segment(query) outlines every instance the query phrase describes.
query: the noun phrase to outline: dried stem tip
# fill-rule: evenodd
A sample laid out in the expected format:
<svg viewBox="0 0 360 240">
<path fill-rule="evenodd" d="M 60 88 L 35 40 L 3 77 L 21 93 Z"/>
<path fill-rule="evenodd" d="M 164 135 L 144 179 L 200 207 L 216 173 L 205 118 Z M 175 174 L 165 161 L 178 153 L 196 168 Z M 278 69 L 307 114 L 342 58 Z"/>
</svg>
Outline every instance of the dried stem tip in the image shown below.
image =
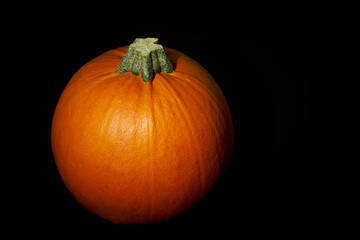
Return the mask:
<svg viewBox="0 0 360 240">
<path fill-rule="evenodd" d="M 140 75 L 144 82 L 149 82 L 153 79 L 154 73 L 164 72 L 169 73 L 173 71 L 173 67 L 164 50 L 161 44 L 157 44 L 159 39 L 155 38 L 148 38 L 144 39 L 138 38 L 129 47 L 119 66 L 119 69 L 115 72 L 120 73 L 130 72 L 135 75 Z"/>
</svg>

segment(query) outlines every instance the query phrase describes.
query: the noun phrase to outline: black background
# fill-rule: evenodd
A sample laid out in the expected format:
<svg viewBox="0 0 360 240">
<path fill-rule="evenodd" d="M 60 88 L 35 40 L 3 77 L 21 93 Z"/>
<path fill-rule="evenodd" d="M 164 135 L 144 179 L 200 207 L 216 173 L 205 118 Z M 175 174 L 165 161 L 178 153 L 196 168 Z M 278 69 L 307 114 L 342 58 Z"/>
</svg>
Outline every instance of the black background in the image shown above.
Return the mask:
<svg viewBox="0 0 360 240">
<path fill-rule="evenodd" d="M 107 29 L 101 26 L 88 26 L 83 23 L 47 35 L 41 42 L 46 49 L 40 52 L 40 58 L 44 57 L 43 66 L 47 67 L 46 76 L 39 84 L 47 89 L 41 92 L 41 131 L 37 130 L 40 140 L 37 148 L 42 150 L 38 160 L 32 165 L 37 170 L 31 177 L 29 194 L 32 200 L 28 204 L 32 211 L 29 216 L 35 224 L 62 227 L 71 226 L 80 226 L 134 233 L 140 231 L 165 230 L 171 232 L 180 232 L 191 230 L 214 232 L 218 231 L 231 232 L 235 231 L 266 232 L 270 229 L 291 229 L 298 231 L 314 227 L 316 220 L 316 188 L 313 184 L 314 174 L 312 149 L 315 141 L 310 138 L 311 120 L 309 116 L 309 81 L 310 71 L 313 66 L 309 60 L 311 34 L 292 32 L 244 32 L 235 24 L 175 24 L 154 28 L 147 24 L 129 25 L 120 29 Z M 136 37 L 158 37 L 162 45 L 179 50 L 201 64 L 215 79 L 226 97 L 232 113 L 235 135 L 234 150 L 230 167 L 224 178 L 203 201 L 199 203 L 183 214 L 168 221 L 155 224 L 128 226 L 117 225 L 100 218 L 82 207 L 72 196 L 63 183 L 57 171 L 52 154 L 50 138 L 52 116 L 61 93 L 72 76 L 82 65 L 105 51 L 132 43 Z"/>
</svg>

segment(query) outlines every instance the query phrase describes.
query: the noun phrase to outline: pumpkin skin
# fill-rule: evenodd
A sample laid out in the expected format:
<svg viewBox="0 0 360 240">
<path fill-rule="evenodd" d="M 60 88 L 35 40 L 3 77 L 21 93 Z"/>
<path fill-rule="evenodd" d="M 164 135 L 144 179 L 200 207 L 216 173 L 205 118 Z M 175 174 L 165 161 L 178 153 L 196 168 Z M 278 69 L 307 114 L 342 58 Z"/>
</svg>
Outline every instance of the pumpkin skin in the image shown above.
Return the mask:
<svg viewBox="0 0 360 240">
<path fill-rule="evenodd" d="M 127 224 L 152 223 L 169 219 L 188 209 L 208 193 L 220 175 L 226 170 L 230 160 L 234 141 L 232 120 L 227 102 L 220 88 L 208 72 L 195 61 L 178 51 L 163 47 L 174 68 L 173 73 L 158 73 L 150 83 L 144 83 L 139 76 L 135 76 L 128 72 L 121 74 L 115 73 L 128 46 L 106 52 L 83 66 L 72 78 L 64 90 L 56 107 L 53 119 L 51 137 L 54 158 L 60 175 L 70 192 L 84 207 L 103 218 L 116 223 Z"/>
</svg>

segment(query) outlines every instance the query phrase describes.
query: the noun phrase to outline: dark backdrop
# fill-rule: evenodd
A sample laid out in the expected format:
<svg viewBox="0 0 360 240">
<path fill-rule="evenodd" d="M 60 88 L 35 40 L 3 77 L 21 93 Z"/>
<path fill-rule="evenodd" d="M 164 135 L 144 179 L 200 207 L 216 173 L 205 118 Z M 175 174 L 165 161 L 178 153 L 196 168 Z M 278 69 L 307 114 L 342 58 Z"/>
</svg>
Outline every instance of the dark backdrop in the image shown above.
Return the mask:
<svg viewBox="0 0 360 240">
<path fill-rule="evenodd" d="M 94 226 L 132 231 L 156 229 L 175 231 L 182 229 L 202 229 L 210 232 L 217 230 L 223 231 L 242 230 L 264 231 L 268 228 L 296 228 L 300 226 L 309 227 L 309 209 L 312 205 L 313 190 L 311 186 L 313 158 L 311 154 L 312 142 L 309 136 L 310 120 L 308 116 L 308 80 L 310 65 L 308 61 L 310 34 L 291 32 L 241 32 L 237 25 L 217 24 L 191 24 L 163 26 L 155 29 L 147 24 L 107 29 L 101 26 L 87 26 L 83 24 L 59 30 L 41 39 L 46 47 L 41 53 L 46 58 L 47 76 L 41 83 L 46 89 L 41 99 L 44 115 L 41 134 L 41 154 L 35 164 L 37 172 L 32 177 L 35 182 L 31 185 L 32 207 L 38 223 L 59 226 L 77 225 Z M 79 68 L 93 58 L 108 50 L 130 44 L 138 37 L 158 37 L 162 45 L 179 50 L 199 62 L 214 77 L 227 99 L 231 110 L 235 132 L 235 146 L 230 167 L 222 182 L 201 202 L 185 213 L 171 220 L 153 225 L 127 226 L 119 226 L 102 219 L 82 207 L 72 196 L 63 183 L 57 171 L 51 150 L 50 133 L 52 117 L 57 102 L 68 81 Z M 236 74 L 230 70 L 236 70 Z"/>
</svg>

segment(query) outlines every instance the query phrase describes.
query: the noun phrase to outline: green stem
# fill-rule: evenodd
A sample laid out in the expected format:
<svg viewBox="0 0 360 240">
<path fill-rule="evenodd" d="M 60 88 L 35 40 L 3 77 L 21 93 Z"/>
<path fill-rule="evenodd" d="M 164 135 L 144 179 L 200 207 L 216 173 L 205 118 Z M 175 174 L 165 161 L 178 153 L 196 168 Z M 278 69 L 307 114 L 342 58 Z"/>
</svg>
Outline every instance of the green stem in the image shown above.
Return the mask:
<svg viewBox="0 0 360 240">
<path fill-rule="evenodd" d="M 148 38 L 144 39 L 138 38 L 129 47 L 119 66 L 119 68 L 116 72 L 121 74 L 126 72 L 130 72 L 135 75 L 140 75 L 144 82 L 149 82 L 154 78 L 154 73 L 158 73 L 162 72 L 169 73 L 173 71 L 173 67 L 164 50 L 161 44 L 157 44 L 159 39 L 155 38 Z"/>
</svg>

